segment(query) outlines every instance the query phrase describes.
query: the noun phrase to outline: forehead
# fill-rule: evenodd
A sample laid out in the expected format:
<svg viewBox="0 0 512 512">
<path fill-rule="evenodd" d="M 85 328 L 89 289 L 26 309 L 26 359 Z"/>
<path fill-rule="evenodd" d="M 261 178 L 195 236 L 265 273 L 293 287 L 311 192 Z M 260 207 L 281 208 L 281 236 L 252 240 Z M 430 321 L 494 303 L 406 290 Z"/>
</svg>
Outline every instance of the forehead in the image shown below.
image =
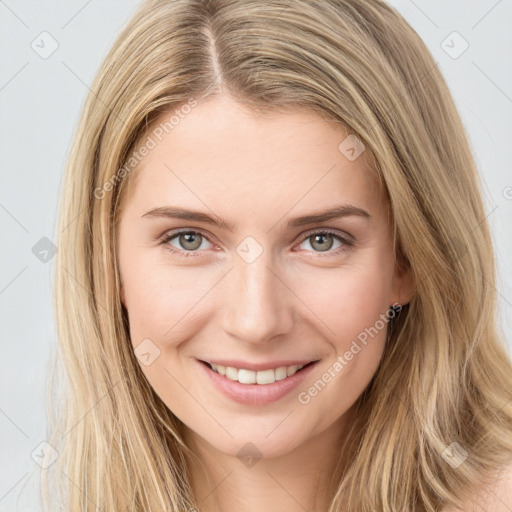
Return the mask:
<svg viewBox="0 0 512 512">
<path fill-rule="evenodd" d="M 215 97 L 199 103 L 185 115 L 174 117 L 174 125 L 169 122 L 174 111 L 164 113 L 151 125 L 144 140 L 151 137 L 153 147 L 132 172 L 126 202 L 140 208 L 163 206 L 169 204 L 195 207 L 228 208 L 231 216 L 235 210 L 261 214 L 265 211 L 287 211 L 294 207 L 306 209 L 317 209 L 342 200 L 373 210 L 382 202 L 381 188 L 366 149 L 356 159 L 352 158 L 363 148 L 362 143 L 348 133 L 341 124 L 337 124 L 311 110 L 297 108 L 263 114 L 252 111 L 233 100 L 223 97 Z"/>
</svg>

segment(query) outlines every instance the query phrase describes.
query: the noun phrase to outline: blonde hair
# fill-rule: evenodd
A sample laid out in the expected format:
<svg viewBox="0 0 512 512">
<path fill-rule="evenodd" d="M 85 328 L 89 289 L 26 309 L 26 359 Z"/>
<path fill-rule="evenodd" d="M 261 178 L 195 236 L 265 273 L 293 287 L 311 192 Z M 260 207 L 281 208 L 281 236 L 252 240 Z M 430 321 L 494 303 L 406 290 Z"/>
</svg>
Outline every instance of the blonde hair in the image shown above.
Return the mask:
<svg viewBox="0 0 512 512">
<path fill-rule="evenodd" d="M 512 365 L 497 325 L 494 258 L 491 238 L 481 197 L 479 178 L 463 126 L 441 73 L 419 36 L 395 10 L 380 0 L 154 0 L 143 3 L 112 46 L 91 87 L 69 157 L 60 207 L 55 274 L 55 310 L 61 361 L 66 371 L 62 378 L 63 399 L 51 398 L 49 443 L 60 453 L 56 462 L 42 473 L 46 504 L 59 495 L 66 511 L 184 511 L 199 508 L 190 486 L 181 423 L 150 387 L 131 348 L 126 310 L 121 304 L 116 249 L 116 230 L 123 190 L 133 178 L 127 163 L 157 116 L 218 94 L 228 94 L 250 108 L 264 113 L 277 108 L 309 108 L 355 133 L 371 154 L 389 200 L 396 235 L 398 263 L 412 269 L 416 295 L 395 320 L 378 371 L 358 401 L 357 418 L 349 436 L 352 457 L 344 474 L 336 475 L 335 496 L 328 512 L 346 510 L 361 512 L 380 510 L 435 511 L 448 504 L 463 506 L 465 497 L 512 461 Z M 440 454 L 454 442 L 468 453 L 466 461 L 454 469 Z"/>
</svg>

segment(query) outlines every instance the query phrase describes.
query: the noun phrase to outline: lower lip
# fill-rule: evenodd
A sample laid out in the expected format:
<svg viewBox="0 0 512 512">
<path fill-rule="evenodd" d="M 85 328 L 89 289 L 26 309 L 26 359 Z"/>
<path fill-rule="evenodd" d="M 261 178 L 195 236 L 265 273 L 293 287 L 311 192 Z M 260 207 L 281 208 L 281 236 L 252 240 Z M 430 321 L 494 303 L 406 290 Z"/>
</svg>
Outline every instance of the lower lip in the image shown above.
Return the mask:
<svg viewBox="0 0 512 512">
<path fill-rule="evenodd" d="M 317 361 L 302 369 L 293 375 L 282 380 L 269 384 L 242 384 L 237 381 L 231 380 L 214 371 L 202 362 L 198 361 L 200 368 L 216 387 L 220 391 L 229 398 L 239 403 L 250 405 L 265 405 L 276 401 L 287 395 L 299 385 L 316 365 Z"/>
</svg>

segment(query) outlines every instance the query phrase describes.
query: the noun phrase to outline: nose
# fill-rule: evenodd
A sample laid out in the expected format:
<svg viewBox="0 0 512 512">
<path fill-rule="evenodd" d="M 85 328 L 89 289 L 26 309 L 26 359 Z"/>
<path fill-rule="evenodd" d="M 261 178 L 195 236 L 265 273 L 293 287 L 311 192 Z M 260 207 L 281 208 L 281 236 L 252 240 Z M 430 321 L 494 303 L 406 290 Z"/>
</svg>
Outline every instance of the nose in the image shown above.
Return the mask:
<svg viewBox="0 0 512 512">
<path fill-rule="evenodd" d="M 265 250 L 256 260 L 250 263 L 237 256 L 232 269 L 227 278 L 227 285 L 221 293 L 226 293 L 221 303 L 224 310 L 223 319 L 223 327 L 225 332 L 240 341 L 253 344 L 262 344 L 288 332 L 292 329 L 294 320 L 293 309 L 293 295 L 281 272 L 277 272 L 272 266 L 271 255 Z"/>
</svg>

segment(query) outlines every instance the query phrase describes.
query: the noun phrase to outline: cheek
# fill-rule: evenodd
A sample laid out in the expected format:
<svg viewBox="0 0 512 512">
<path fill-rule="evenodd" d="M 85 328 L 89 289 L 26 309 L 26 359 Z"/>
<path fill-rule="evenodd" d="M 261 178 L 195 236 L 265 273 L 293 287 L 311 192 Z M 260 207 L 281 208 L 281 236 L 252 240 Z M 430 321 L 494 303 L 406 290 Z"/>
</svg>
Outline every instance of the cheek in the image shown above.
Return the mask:
<svg viewBox="0 0 512 512">
<path fill-rule="evenodd" d="M 297 400 L 311 416 L 316 418 L 316 429 L 323 429 L 339 418 L 356 402 L 373 377 L 381 360 L 387 336 L 388 323 L 387 319 L 389 292 L 389 280 L 384 269 L 366 267 L 358 269 L 353 267 L 345 272 L 337 272 L 337 277 L 325 285 L 315 289 L 315 294 L 310 294 L 308 304 L 314 311 L 318 311 L 318 317 L 315 321 L 315 330 L 324 333 L 324 339 L 330 347 L 330 353 L 305 385 L 298 391 Z"/>
<path fill-rule="evenodd" d="M 128 313 L 132 343 L 135 348 L 143 339 L 150 338 L 164 350 L 172 347 L 193 334 L 189 329 L 197 329 L 200 325 L 199 313 L 209 301 L 207 295 L 218 277 L 211 272 L 202 272 L 192 267 L 173 268 L 162 258 L 156 259 L 142 256 L 133 256 L 125 261 L 121 268 L 125 295 L 125 305 Z"/>
<path fill-rule="evenodd" d="M 346 349 L 347 343 L 355 339 L 362 339 L 365 333 L 376 324 L 389 307 L 389 289 L 385 280 L 378 281 L 379 277 L 369 272 L 359 276 L 352 276 L 344 281 L 344 291 L 337 302 L 336 312 L 331 306 L 330 312 L 335 332 L 339 333 L 338 342 L 340 351 Z M 379 331 L 384 331 L 383 326 L 379 323 Z"/>
<path fill-rule="evenodd" d="M 357 264 L 343 266 L 327 271 L 323 270 L 310 273 L 299 279 L 298 284 L 294 288 L 307 307 L 315 313 L 316 323 L 320 332 L 334 345 L 341 349 L 362 331 L 372 326 L 387 312 L 390 305 L 390 295 L 391 271 L 390 266 L 381 260 L 373 262 L 371 257 L 367 261 L 361 261 Z"/>
<path fill-rule="evenodd" d="M 343 409 L 359 396 L 371 379 L 381 359 L 387 335 L 391 275 L 390 265 L 384 265 L 381 259 L 380 264 L 371 265 L 349 266 L 333 272 L 332 278 L 325 280 L 317 280 L 315 287 L 313 282 L 303 282 L 302 295 L 307 297 L 307 305 L 316 315 L 313 328 L 323 339 L 329 345 L 330 353 L 325 362 L 318 370 L 316 377 L 329 384 L 332 392 L 336 389 L 342 393 L 347 402 L 339 405 Z M 311 291 L 305 296 L 306 288 Z"/>
</svg>

